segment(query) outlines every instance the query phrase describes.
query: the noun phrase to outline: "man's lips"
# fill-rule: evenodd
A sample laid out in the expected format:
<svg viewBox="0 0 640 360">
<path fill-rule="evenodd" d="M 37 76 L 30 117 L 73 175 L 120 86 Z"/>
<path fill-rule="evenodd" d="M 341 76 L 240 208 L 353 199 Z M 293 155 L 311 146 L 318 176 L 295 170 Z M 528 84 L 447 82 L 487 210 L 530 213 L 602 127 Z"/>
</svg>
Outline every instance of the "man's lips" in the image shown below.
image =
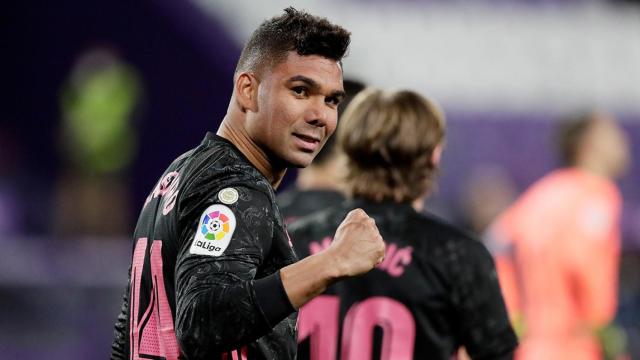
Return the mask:
<svg viewBox="0 0 640 360">
<path fill-rule="evenodd" d="M 318 137 L 313 135 L 309 135 L 297 133 L 291 134 L 297 139 L 296 144 L 304 150 L 312 152 L 316 150 L 322 140 Z"/>
<path fill-rule="evenodd" d="M 319 142 L 322 140 L 318 137 L 313 135 L 308 135 L 297 133 L 293 133 L 293 135 L 305 141 L 310 142 Z"/>
</svg>

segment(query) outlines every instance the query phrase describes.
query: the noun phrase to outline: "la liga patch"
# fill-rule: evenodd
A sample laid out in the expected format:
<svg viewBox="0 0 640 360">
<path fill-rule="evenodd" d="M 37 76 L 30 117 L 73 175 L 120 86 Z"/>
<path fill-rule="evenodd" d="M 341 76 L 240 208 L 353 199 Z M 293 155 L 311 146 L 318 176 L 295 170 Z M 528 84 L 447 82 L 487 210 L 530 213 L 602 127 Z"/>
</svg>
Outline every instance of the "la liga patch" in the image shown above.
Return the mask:
<svg viewBox="0 0 640 360">
<path fill-rule="evenodd" d="M 203 213 L 200 219 L 196 233 L 190 249 L 191 254 L 215 256 L 219 256 L 223 254 L 229 244 L 236 226 L 236 219 L 234 214 L 231 209 L 224 205 L 219 204 L 215 204 L 208 207 Z"/>
</svg>

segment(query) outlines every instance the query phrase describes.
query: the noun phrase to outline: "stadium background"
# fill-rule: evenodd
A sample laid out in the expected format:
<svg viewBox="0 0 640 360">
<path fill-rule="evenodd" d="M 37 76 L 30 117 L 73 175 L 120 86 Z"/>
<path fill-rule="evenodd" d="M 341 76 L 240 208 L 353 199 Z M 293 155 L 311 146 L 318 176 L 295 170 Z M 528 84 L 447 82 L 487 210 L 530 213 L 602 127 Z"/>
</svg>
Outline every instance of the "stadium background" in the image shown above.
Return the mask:
<svg viewBox="0 0 640 360">
<path fill-rule="evenodd" d="M 625 201 L 623 220 L 623 255 L 618 323 L 626 329 L 632 356 L 640 359 L 640 169 L 636 166 L 640 143 L 640 6 L 633 2 L 561 0 L 527 0 L 425 1 L 413 0 L 270 2 L 195 0 L 183 2 L 168 1 L 72 0 L 53 3 L 34 1 L 5 3 L 0 18 L 2 53 L 0 60 L 1 98 L 0 115 L 0 351 L 6 359 L 103 359 L 108 352 L 129 262 L 130 234 L 143 201 L 169 161 L 201 140 L 206 130 L 215 130 L 226 111 L 235 63 L 243 42 L 260 21 L 291 5 L 325 16 L 353 31 L 352 48 L 344 63 L 345 75 L 379 87 L 414 88 L 439 101 L 447 113 L 449 130 L 438 191 L 428 206 L 451 221 L 470 228 L 480 228 L 492 214 L 477 214 L 478 208 L 499 209 L 540 176 L 557 166 L 551 136 L 558 117 L 572 111 L 598 107 L 617 114 L 630 138 L 634 160 L 628 175 L 619 182 Z"/>
</svg>

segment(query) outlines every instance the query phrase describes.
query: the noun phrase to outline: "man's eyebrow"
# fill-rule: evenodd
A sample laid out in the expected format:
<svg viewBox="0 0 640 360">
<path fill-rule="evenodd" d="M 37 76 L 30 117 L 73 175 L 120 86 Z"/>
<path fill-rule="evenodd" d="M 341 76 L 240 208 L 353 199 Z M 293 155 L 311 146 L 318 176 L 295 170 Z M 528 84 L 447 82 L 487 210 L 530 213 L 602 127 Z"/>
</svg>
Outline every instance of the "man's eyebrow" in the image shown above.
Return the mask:
<svg viewBox="0 0 640 360">
<path fill-rule="evenodd" d="M 346 96 L 346 92 L 342 90 L 338 90 L 331 93 L 330 97 L 335 97 L 340 99 L 341 100 L 345 98 Z"/>
<path fill-rule="evenodd" d="M 298 81 L 303 82 L 308 86 L 314 90 L 317 91 L 320 89 L 320 85 L 314 80 L 308 77 L 301 75 L 297 75 L 292 77 L 287 81 L 292 82 Z M 332 97 L 344 98 L 346 96 L 346 92 L 342 90 L 337 90 L 332 92 L 329 96 Z"/>
<path fill-rule="evenodd" d="M 318 83 L 314 80 L 308 77 L 301 75 L 297 75 L 290 78 L 289 78 L 288 82 L 294 82 L 298 81 L 303 82 L 307 85 L 315 90 L 319 89 L 320 87 Z"/>
</svg>

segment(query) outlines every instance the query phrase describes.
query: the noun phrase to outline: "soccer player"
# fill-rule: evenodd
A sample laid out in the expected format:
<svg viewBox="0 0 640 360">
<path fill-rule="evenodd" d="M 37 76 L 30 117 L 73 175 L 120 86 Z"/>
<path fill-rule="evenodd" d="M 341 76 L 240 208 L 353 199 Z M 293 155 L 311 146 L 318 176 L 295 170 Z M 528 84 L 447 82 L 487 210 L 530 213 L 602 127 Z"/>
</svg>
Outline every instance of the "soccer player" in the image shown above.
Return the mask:
<svg viewBox="0 0 640 360">
<path fill-rule="evenodd" d="M 362 208 L 374 219 L 386 243 L 386 258 L 375 270 L 357 279 L 352 279 L 331 286 L 326 293 L 309 302 L 299 313 L 299 339 L 301 343 L 309 342 L 310 354 L 299 353 L 299 358 L 324 359 L 451 359 L 462 345 L 473 359 L 510 359 L 517 342 L 509 321 L 498 283 L 492 258 L 481 242 L 433 216 L 419 214 L 412 204 L 421 204 L 432 188 L 440 159 L 445 132 L 444 114 L 431 102 L 412 91 L 386 92 L 374 89 L 364 89 L 353 101 L 342 117 L 337 143 L 347 156 L 347 189 L 351 198 L 342 204 L 311 215 L 290 225 L 290 230 L 296 251 L 302 257 L 319 253 L 337 240 L 333 235 L 343 216 L 356 208 Z"/>
<path fill-rule="evenodd" d="M 344 175 L 344 158 L 335 148 L 335 141 L 338 128 L 333 137 L 329 139 L 310 165 L 298 171 L 295 186 L 279 195 L 277 199 L 280 210 L 287 224 L 292 222 L 301 217 L 342 202 L 344 198 L 342 191 L 341 180 Z M 338 114 L 341 115 L 346 107 L 357 93 L 364 89 L 364 84 L 357 81 L 344 79 L 345 97 L 338 106 Z"/>
<path fill-rule="evenodd" d="M 129 285 L 117 323 L 112 353 L 112 359 L 294 359 L 296 352 L 296 310 L 335 281 L 364 273 L 381 261 L 384 255 L 384 244 L 372 219 L 359 209 L 348 214 L 336 233 L 336 242 L 325 251 L 298 262 L 287 235 L 274 196 L 274 188 L 281 180 L 287 167 L 308 165 L 336 127 L 337 107 L 343 95 L 341 59 L 348 47 L 350 33 L 324 19 L 287 7 L 284 14 L 266 21 L 254 32 L 242 51 L 234 77 L 234 87 L 227 114 L 216 134 L 208 133 L 200 145 L 179 157 L 168 167 L 147 199 L 136 227 Z"/>
<path fill-rule="evenodd" d="M 566 166 L 552 172 L 536 182 L 509 208 L 498 217 L 488 232 L 487 241 L 495 256 L 499 277 L 509 312 L 522 336 L 522 344 L 516 355 L 517 359 L 577 359 L 586 360 L 603 358 L 602 350 L 598 344 L 597 333 L 613 320 L 616 308 L 620 237 L 621 197 L 613 179 L 623 174 L 629 161 L 629 151 L 626 137 L 612 116 L 598 113 L 588 113 L 563 121 L 558 137 L 561 154 Z"/>
</svg>

